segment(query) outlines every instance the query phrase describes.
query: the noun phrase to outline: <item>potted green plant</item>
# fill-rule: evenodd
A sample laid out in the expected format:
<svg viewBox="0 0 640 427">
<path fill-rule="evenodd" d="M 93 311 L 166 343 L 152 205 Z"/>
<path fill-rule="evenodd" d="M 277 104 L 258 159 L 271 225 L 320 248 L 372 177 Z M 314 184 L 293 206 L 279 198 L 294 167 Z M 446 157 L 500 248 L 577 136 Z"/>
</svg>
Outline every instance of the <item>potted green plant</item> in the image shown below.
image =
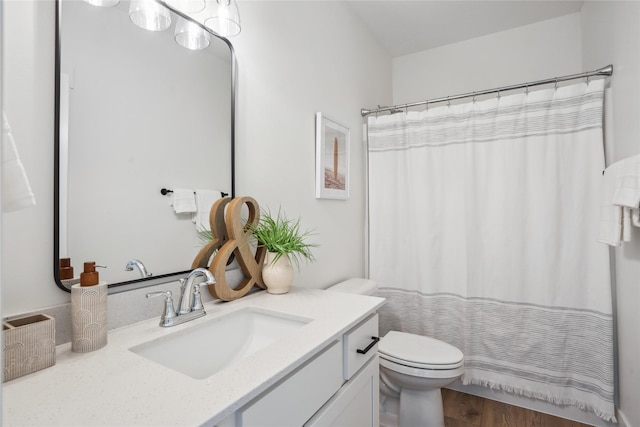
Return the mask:
<svg viewBox="0 0 640 427">
<path fill-rule="evenodd" d="M 311 235 L 312 231 L 301 231 L 300 226 L 300 220 L 287 219 L 280 209 L 275 217 L 270 211 L 263 211 L 257 225 L 251 226 L 252 235 L 257 240 L 257 244 L 266 248 L 267 252 L 265 263 L 262 270 L 262 276 L 268 292 L 274 294 L 288 293 L 293 277 L 292 260 L 299 270 L 300 261 L 314 261 L 315 259 L 310 249 L 318 245 L 307 242 L 307 238 Z"/>
</svg>

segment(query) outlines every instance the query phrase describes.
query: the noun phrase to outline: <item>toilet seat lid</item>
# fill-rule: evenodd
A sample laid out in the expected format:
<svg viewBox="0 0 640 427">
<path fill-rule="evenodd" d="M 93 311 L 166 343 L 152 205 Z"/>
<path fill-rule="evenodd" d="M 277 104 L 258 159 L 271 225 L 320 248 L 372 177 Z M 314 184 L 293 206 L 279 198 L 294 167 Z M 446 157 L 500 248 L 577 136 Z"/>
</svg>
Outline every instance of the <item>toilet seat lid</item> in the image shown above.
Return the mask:
<svg viewBox="0 0 640 427">
<path fill-rule="evenodd" d="M 378 345 L 378 351 L 381 357 L 409 366 L 423 367 L 429 369 L 451 369 L 462 364 L 464 357 L 462 352 L 456 347 L 444 342 L 430 337 L 396 331 L 390 331 L 381 339 Z"/>
</svg>

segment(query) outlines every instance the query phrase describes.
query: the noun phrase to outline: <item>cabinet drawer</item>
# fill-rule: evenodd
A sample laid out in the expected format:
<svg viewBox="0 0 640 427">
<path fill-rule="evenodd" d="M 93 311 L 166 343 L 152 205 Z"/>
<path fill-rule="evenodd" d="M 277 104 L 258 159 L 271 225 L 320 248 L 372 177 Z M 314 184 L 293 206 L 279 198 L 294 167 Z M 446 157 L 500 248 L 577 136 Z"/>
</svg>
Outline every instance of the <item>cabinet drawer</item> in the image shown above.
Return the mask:
<svg viewBox="0 0 640 427">
<path fill-rule="evenodd" d="M 278 427 L 289 426 L 301 426 L 343 385 L 342 372 L 342 358 L 341 343 L 337 340 L 318 356 L 309 362 L 273 389 L 243 410 L 238 413 L 237 425 L 242 427 L 253 426 L 263 427 L 268 426 Z"/>
<path fill-rule="evenodd" d="M 373 314 L 348 332 L 344 334 L 343 339 L 344 363 L 344 379 L 348 380 L 369 360 L 376 354 L 378 346 L 374 337 L 378 337 L 378 314 Z M 357 351 L 359 350 L 363 351 L 368 348 L 367 352 L 363 354 Z"/>
</svg>

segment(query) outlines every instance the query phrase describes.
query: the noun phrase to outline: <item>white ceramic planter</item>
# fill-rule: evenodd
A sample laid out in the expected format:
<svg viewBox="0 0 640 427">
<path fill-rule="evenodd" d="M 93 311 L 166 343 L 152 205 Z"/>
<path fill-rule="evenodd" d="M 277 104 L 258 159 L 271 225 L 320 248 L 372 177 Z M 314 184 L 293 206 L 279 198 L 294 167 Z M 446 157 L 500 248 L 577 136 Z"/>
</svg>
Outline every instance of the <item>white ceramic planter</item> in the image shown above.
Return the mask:
<svg viewBox="0 0 640 427">
<path fill-rule="evenodd" d="M 267 287 L 267 292 L 273 294 L 283 294 L 289 292 L 290 287 L 293 279 L 293 268 L 288 257 L 285 255 L 281 256 L 275 263 L 273 261 L 276 256 L 276 253 L 268 252 L 266 258 L 262 271 L 262 277 L 264 282 Z"/>
</svg>

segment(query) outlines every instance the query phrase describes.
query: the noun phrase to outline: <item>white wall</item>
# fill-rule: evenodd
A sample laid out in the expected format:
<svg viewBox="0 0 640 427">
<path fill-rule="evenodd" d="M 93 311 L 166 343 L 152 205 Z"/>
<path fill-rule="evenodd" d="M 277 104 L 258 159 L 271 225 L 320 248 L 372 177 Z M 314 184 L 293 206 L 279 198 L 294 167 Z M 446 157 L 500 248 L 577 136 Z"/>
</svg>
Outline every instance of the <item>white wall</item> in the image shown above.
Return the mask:
<svg viewBox="0 0 640 427">
<path fill-rule="evenodd" d="M 394 104 L 401 104 L 465 93 L 574 73 L 582 71 L 581 52 L 580 14 L 573 14 L 505 31 L 396 58 L 393 61 L 393 90 Z"/>
<path fill-rule="evenodd" d="M 239 70 L 237 119 L 237 195 L 253 195 L 262 206 L 277 210 L 279 206 L 291 217 L 301 217 L 303 227 L 316 229 L 314 241 L 322 245 L 315 250 L 317 262 L 302 266 L 294 284 L 310 287 L 323 287 L 344 278 L 364 275 L 364 157 L 360 108 L 391 102 L 391 61 L 344 5 L 334 2 L 280 2 L 242 1 L 239 6 L 244 30 L 233 42 L 236 48 Z M 3 314 L 7 316 L 69 301 L 69 295 L 56 287 L 53 281 L 53 208 L 54 22 L 54 2 L 11 1 L 3 2 L 6 12 L 2 27 L 5 48 L 4 99 L 20 154 L 37 199 L 37 207 L 3 216 L 2 256 L 2 293 Z M 347 125 L 351 131 L 351 197 L 348 201 L 316 200 L 314 196 L 315 164 L 314 113 L 320 111 Z"/>
<path fill-rule="evenodd" d="M 365 171 L 360 108 L 391 102 L 391 61 L 342 3 L 321 1 L 292 2 L 241 1 L 240 6 L 244 30 L 234 41 L 240 67 L 239 75 L 237 151 L 238 155 L 238 171 L 237 194 L 254 196 L 263 206 L 275 211 L 280 207 L 292 218 L 301 217 L 302 229 L 311 228 L 317 233 L 312 240 L 321 245 L 313 251 L 318 261 L 312 264 L 302 264 L 300 273 L 294 278 L 294 284 L 312 287 L 324 287 L 345 278 L 364 275 Z M 351 134 L 351 197 L 348 201 L 315 199 L 315 136 L 314 115 L 318 110 L 348 127 Z"/>
<path fill-rule="evenodd" d="M 3 61 L 4 49 L 2 43 L 2 38 L 0 34 L 0 94 L 4 93 L 3 92 Z M 2 252 L 0 249 L 0 292 L 2 288 Z M 3 4 L 0 4 L 0 22 L 3 22 Z M 0 318 L 2 318 L 2 303 L 1 291 L 0 294 Z M 0 96 L 0 111 L 2 111 L 4 107 L 3 104 L 2 96 Z M 2 240 L 2 226 L 0 222 L 0 243 Z M 2 400 L 2 387 L 0 387 L 0 403 Z M 3 356 L 4 355 L 0 354 L 0 363 L 3 363 Z M 2 154 L 0 149 L 0 165 L 2 161 Z M 1 184 L 0 187 L 0 201 L 2 196 Z M 4 142 L 0 140 L 0 145 Z M 0 185 L 1 183 L 1 177 L 0 179 Z"/>
<path fill-rule="evenodd" d="M 582 9 L 583 53 L 584 68 L 590 69 L 609 63 L 614 64 L 614 75 L 610 84 L 613 102 L 613 129 L 607 134 L 612 134 L 614 141 L 607 141 L 607 151 L 609 164 L 633 155 L 640 153 L 640 2 L 585 2 Z M 637 365 L 640 360 L 640 334 L 637 329 L 640 323 L 640 229 L 633 229 L 632 241 L 615 250 L 615 267 L 617 283 L 619 387 L 620 397 L 619 405 L 620 417 L 626 426 L 640 427 L 640 407 L 637 400 L 640 395 L 640 370 Z"/>
</svg>

